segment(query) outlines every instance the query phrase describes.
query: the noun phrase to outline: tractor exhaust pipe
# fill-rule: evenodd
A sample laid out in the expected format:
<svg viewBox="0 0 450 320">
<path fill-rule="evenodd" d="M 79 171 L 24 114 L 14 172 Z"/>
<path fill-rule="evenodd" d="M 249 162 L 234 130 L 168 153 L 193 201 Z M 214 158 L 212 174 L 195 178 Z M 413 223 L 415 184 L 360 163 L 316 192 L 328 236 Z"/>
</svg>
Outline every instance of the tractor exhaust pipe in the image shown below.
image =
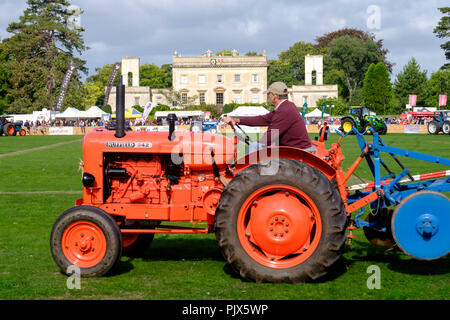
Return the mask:
<svg viewBox="0 0 450 320">
<path fill-rule="evenodd" d="M 126 135 L 125 130 L 125 87 L 123 84 L 123 80 L 121 75 L 119 78 L 119 83 L 116 87 L 116 130 L 115 137 L 120 138 L 124 137 Z"/>
<path fill-rule="evenodd" d="M 177 117 L 176 114 L 172 113 L 170 113 L 169 115 L 168 113 L 167 119 L 169 126 L 169 135 L 168 137 L 169 141 L 173 141 L 175 138 L 175 133 L 174 135 L 175 129 L 175 122 L 177 121 Z"/>
</svg>

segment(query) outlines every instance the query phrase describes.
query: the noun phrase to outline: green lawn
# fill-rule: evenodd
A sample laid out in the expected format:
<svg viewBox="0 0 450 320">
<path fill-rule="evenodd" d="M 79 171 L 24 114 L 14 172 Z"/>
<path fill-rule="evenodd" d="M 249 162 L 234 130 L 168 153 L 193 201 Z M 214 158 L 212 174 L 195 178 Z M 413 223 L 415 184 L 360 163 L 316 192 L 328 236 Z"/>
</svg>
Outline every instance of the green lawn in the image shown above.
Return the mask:
<svg viewBox="0 0 450 320">
<path fill-rule="evenodd" d="M 69 290 L 66 285 L 67 277 L 62 275 L 51 256 L 49 246 L 49 235 L 54 222 L 61 213 L 74 205 L 74 201 L 81 195 L 80 173 L 77 167 L 82 156 L 81 141 L 0 159 L 3 180 L 0 189 L 0 299 L 239 299 L 409 299 L 448 299 L 450 283 L 449 271 L 450 258 L 427 262 L 414 260 L 399 251 L 384 253 L 383 249 L 370 245 L 360 230 L 356 230 L 357 237 L 351 250 L 347 249 L 334 271 L 319 282 L 298 285 L 278 284 L 258 284 L 242 281 L 230 268 L 221 256 L 214 235 L 167 235 L 157 234 L 153 243 L 141 258 L 122 257 L 118 270 L 109 276 L 81 279 L 81 290 Z M 383 138 L 386 144 L 450 158 L 450 137 L 444 136 L 389 134 Z M 82 137 L 27 136 L 23 137 L 0 137 L 1 153 L 8 153 L 78 139 Z M 344 138 L 342 145 L 347 159 L 343 167 L 347 169 L 360 153 L 355 137 Z M 414 174 L 442 170 L 446 167 L 405 158 L 404 163 Z M 366 269 L 372 265 L 378 266 L 381 271 L 381 289 L 368 290 L 366 283 L 369 276 Z M 52 194 L 47 193 L 21 194 L 28 191 L 80 191 L 80 194 Z M 358 175 L 369 179 L 369 171 L 365 165 L 358 170 Z M 328 145 L 336 141 L 336 135 L 332 135 Z"/>
</svg>

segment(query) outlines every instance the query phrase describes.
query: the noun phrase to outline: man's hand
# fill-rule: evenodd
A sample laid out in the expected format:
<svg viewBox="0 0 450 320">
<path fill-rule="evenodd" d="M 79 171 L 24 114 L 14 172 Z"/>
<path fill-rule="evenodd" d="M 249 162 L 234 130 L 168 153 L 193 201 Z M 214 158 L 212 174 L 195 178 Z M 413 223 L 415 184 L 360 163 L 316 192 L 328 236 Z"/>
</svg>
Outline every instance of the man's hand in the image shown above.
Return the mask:
<svg viewBox="0 0 450 320">
<path fill-rule="evenodd" d="M 239 118 L 238 118 L 227 117 L 223 118 L 223 121 L 228 124 L 230 124 L 230 123 L 234 125 L 235 125 L 235 124 L 240 122 L 239 119 Z"/>
</svg>

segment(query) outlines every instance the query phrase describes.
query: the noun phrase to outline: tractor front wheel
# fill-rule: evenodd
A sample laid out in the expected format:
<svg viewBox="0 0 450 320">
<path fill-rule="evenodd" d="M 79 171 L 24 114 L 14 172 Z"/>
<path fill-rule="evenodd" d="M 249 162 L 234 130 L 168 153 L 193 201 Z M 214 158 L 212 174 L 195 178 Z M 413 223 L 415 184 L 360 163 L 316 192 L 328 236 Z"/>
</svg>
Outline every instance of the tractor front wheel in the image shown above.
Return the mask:
<svg viewBox="0 0 450 320">
<path fill-rule="evenodd" d="M 120 231 L 115 220 L 107 213 L 97 208 L 88 206 L 78 206 L 70 209 L 63 213 L 54 224 L 51 234 L 50 242 L 51 252 L 54 260 L 63 272 L 69 275 L 69 267 L 74 265 L 79 267 L 81 275 L 87 277 L 102 276 L 112 269 L 115 264 L 119 261 L 122 250 L 122 240 Z"/>
<path fill-rule="evenodd" d="M 349 119 L 344 119 L 341 124 L 342 130 L 345 134 L 346 134 L 351 131 L 354 126 L 355 128 L 355 124 L 353 120 Z"/>
<path fill-rule="evenodd" d="M 295 283 L 311 281 L 325 275 L 330 267 L 339 259 L 344 244 L 347 218 L 342 200 L 334 184 L 318 170 L 302 162 L 284 159 L 255 164 L 245 169 L 230 182 L 221 197 L 216 212 L 216 236 L 223 255 L 232 268 L 243 278 L 258 282 L 282 282 Z M 266 174 L 270 167 L 278 167 L 276 174 Z"/>
<path fill-rule="evenodd" d="M 450 120 L 445 120 L 447 121 L 444 121 L 442 128 L 443 133 L 449 135 L 450 135 Z"/>
</svg>

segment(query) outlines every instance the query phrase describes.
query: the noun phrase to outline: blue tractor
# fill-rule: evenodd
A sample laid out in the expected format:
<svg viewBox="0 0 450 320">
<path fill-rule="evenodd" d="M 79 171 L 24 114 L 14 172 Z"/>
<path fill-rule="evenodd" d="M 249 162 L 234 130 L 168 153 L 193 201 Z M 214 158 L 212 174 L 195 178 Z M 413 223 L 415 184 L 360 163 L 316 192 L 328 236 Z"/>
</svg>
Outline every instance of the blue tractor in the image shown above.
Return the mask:
<svg viewBox="0 0 450 320">
<path fill-rule="evenodd" d="M 23 123 L 22 121 L 14 122 L 9 121 L 8 118 L 13 118 L 10 116 L 1 116 L 0 119 L 0 135 L 11 136 L 15 136 L 18 134 L 23 137 L 26 133 L 25 129 L 23 127 Z"/>
<path fill-rule="evenodd" d="M 218 126 L 218 122 L 216 121 L 195 121 L 191 124 L 190 131 L 193 132 L 202 132 L 209 131 L 209 132 L 214 134 L 217 133 Z"/>
<path fill-rule="evenodd" d="M 450 111 L 448 110 L 442 110 L 434 113 L 434 115 L 433 120 L 432 120 L 428 123 L 427 127 L 429 134 L 438 134 L 442 131 L 445 134 L 450 135 Z"/>
</svg>

